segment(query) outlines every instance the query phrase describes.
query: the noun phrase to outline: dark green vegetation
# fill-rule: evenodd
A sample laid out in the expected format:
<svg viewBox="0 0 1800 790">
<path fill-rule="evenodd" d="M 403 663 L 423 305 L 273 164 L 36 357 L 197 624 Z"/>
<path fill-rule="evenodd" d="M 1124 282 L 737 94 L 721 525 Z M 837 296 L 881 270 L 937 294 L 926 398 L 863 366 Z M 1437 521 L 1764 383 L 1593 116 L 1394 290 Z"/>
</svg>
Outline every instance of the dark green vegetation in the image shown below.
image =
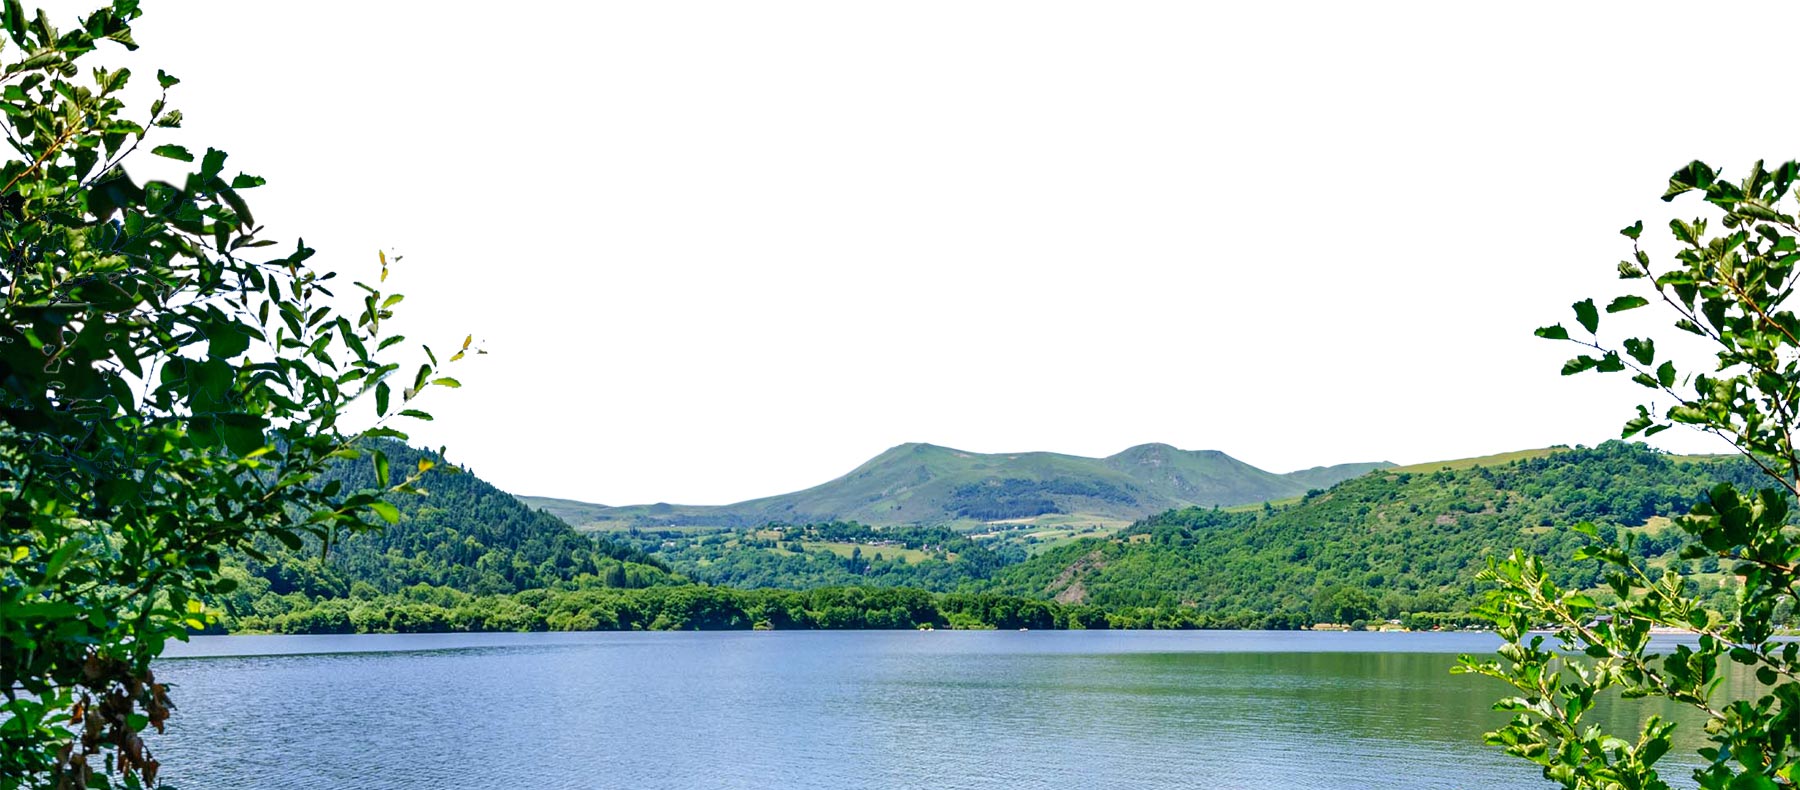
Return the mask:
<svg viewBox="0 0 1800 790">
<path fill-rule="evenodd" d="M 854 523 L 834 522 L 801 526 L 776 526 L 755 530 L 732 530 L 698 534 L 642 532 L 615 534 L 614 540 L 632 541 L 691 578 L 708 583 L 744 587 L 801 589 L 845 585 L 920 588 L 941 591 L 959 589 L 972 580 L 985 579 L 1006 566 L 1025 560 L 1026 552 L 1015 546 L 992 546 L 993 541 L 977 541 L 964 533 L 944 527 L 892 527 L 877 529 Z"/>
<path fill-rule="evenodd" d="M 650 615 L 670 589 L 693 584 L 759 590 L 738 608 L 748 613 L 776 590 L 904 588 L 938 594 L 995 594 L 1052 604 L 1050 620 L 1063 626 L 1274 627 L 1398 619 L 1413 627 L 1462 627 L 1479 621 L 1469 611 L 1480 599 L 1477 571 L 1515 547 L 1566 558 L 1581 544 L 1578 534 L 1553 526 L 1591 520 L 1609 535 L 1632 535 L 1636 552 L 1654 566 L 1687 568 L 1712 597 L 1729 597 L 1728 574 L 1717 564 L 1678 558 L 1688 540 L 1667 525 L 1720 481 L 1754 480 L 1755 467 L 1735 459 L 1682 459 L 1621 441 L 1599 447 L 1527 453 L 1493 467 L 1443 463 L 1435 472 L 1374 472 L 1278 507 L 1241 509 L 1187 508 L 1145 518 L 1115 535 L 1080 539 L 1031 556 L 1007 534 L 970 534 L 943 527 L 873 527 L 847 522 L 710 530 L 648 530 L 582 535 L 545 513 L 530 511 L 471 475 L 427 475 L 428 496 L 400 501 L 401 519 L 388 533 L 352 536 L 322 558 L 315 549 L 286 553 L 277 564 L 248 563 L 252 577 L 222 602 L 233 628 L 276 631 L 570 629 L 589 621 L 567 613 L 598 600 L 623 615 L 593 618 L 597 628 L 713 627 L 710 615 Z M 1592 571 L 1571 571 L 1559 578 L 1588 589 L 1604 582 Z M 799 617 L 769 620 L 772 627 L 810 627 L 827 620 Z M 388 448 L 394 458 L 432 458 L 404 448 Z"/>
<path fill-rule="evenodd" d="M 1445 469 L 1430 473 L 1372 473 L 1268 512 L 1189 509 L 1154 516 L 1109 539 L 1073 542 L 1004 570 L 993 579 L 990 589 L 1017 594 L 1045 594 L 1106 607 L 1191 607 L 1212 615 L 1241 619 L 1251 613 L 1315 622 L 1391 619 L 1408 612 L 1464 612 L 1478 600 L 1476 575 L 1488 559 L 1520 547 L 1545 557 L 1568 557 L 1579 544 L 1577 535 L 1554 526 L 1589 520 L 1638 537 L 1636 551 L 1658 565 L 1671 563 L 1686 539 L 1665 527 L 1667 516 L 1683 513 L 1720 479 L 1751 479 L 1755 469 L 1744 463 L 1681 462 L 1638 445 L 1611 441 L 1597 448 L 1570 450 L 1495 467 Z M 1602 583 L 1598 573 L 1570 571 L 1569 582 L 1588 588 Z"/>
<path fill-rule="evenodd" d="M 147 727 L 162 728 L 173 701 L 150 667 L 167 643 L 209 623 L 205 601 L 231 593 L 238 581 L 220 570 L 227 556 L 258 556 L 257 543 L 300 546 L 304 535 L 327 542 L 399 518 L 391 496 L 410 490 L 423 466 L 392 468 L 389 458 L 353 449 L 360 437 L 405 437 L 388 419 L 430 419 L 411 402 L 426 388 L 461 386 L 440 374 L 439 358 L 387 330 L 400 295 L 385 293 L 388 261 L 364 283 L 343 285 L 361 304 L 334 296 L 333 273 L 312 269 L 305 245 L 272 255 L 244 196 L 264 179 L 226 170 L 226 152 L 159 143 L 161 131 L 182 124 L 166 95 L 180 80 L 159 71 L 135 79 L 125 52 L 109 52 L 109 68 L 86 57 L 104 45 L 133 50 L 137 0 L 116 0 L 64 30 L 13 1 L 0 6 L 0 33 L 8 43 L 0 73 L 0 123 L 10 151 L 0 168 L 0 288 L 6 302 L 0 331 L 0 648 L 0 788 L 154 785 L 160 766 L 140 736 Z M 127 171 L 152 156 L 192 165 L 177 181 L 136 181 Z M 370 470 L 355 486 L 319 478 L 332 461 L 358 461 Z M 148 107 L 129 109 L 122 97 L 142 86 Z M 401 375 L 400 351 L 417 354 Z M 377 425 L 359 433 L 344 425 Z"/>
<path fill-rule="evenodd" d="M 827 558 L 835 573 L 788 585 L 808 590 L 755 590 L 699 584 L 671 571 L 662 559 L 621 540 L 579 533 L 547 513 L 531 509 L 471 474 L 455 472 L 434 454 L 379 440 L 369 445 L 394 463 L 431 466 L 417 481 L 422 494 L 393 498 L 397 519 L 386 531 L 345 535 L 324 552 L 316 539 L 290 548 L 266 538 L 251 549 L 267 556 L 253 560 L 246 551 L 228 559 L 222 574 L 234 585 L 209 599 L 219 617 L 214 629 L 243 632 L 310 633 L 745 628 L 970 628 L 1147 627 L 1155 623 L 1146 616 L 1056 605 L 1038 596 L 1009 596 L 970 592 L 943 594 L 905 587 L 953 588 L 968 567 L 991 572 L 1007 560 L 961 534 L 941 527 L 876 531 L 857 524 L 827 524 L 746 534 L 744 540 L 779 553 L 782 545 L 801 544 L 799 556 Z M 366 460 L 335 464 L 322 479 L 355 487 L 372 473 Z M 891 563 L 900 567 L 883 590 L 872 584 Z M 1164 627 L 1201 625 L 1201 621 L 1163 618 Z M 914 564 L 874 557 L 883 552 L 921 561 Z M 870 542 L 870 557 L 861 557 L 859 542 Z"/>
<path fill-rule="evenodd" d="M 1541 767 L 1543 776 L 1567 790 L 1668 789 L 1659 761 L 1674 748 L 1677 723 L 1653 714 L 1626 730 L 1595 719 L 1595 702 L 1613 697 L 1684 705 L 1703 718 L 1707 745 L 1697 750 L 1691 777 L 1706 790 L 1776 790 L 1800 783 L 1800 644 L 1778 636 L 1778 627 L 1791 622 L 1800 586 L 1800 530 L 1794 529 L 1794 504 L 1800 497 L 1800 448 L 1793 433 L 1800 410 L 1800 317 L 1785 306 L 1800 278 L 1800 207 L 1791 191 L 1800 179 L 1800 162 L 1790 161 L 1768 171 L 1759 160 L 1740 181 L 1729 181 L 1697 160 L 1672 175 L 1664 201 L 1698 192 L 1707 217 L 1669 221 L 1676 253 L 1658 266 L 1640 244 L 1642 221 L 1620 231 L 1633 243 L 1632 255 L 1615 267 L 1628 293 L 1603 302 L 1607 316 L 1651 306 L 1679 331 L 1700 337 L 1710 354 L 1648 336 L 1602 336 L 1602 307 L 1590 298 L 1573 303 L 1576 331 L 1559 324 L 1538 328 L 1537 336 L 1580 346 L 1562 374 L 1621 373 L 1652 392 L 1624 425 L 1622 436 L 1650 435 L 1681 424 L 1727 439 L 1757 475 L 1719 483 L 1674 523 L 1681 548 L 1675 558 L 1660 557 L 1591 523 L 1574 527 L 1589 541 L 1570 558 L 1519 551 L 1489 564 L 1479 579 L 1492 586 L 1480 611 L 1505 641 L 1497 657 L 1462 657 L 1460 671 L 1502 680 L 1514 694 L 1494 706 L 1515 715 L 1507 725 L 1487 734 L 1488 742 Z M 1696 633 L 1694 645 L 1653 646 L 1648 635 L 1657 627 Z M 1754 673 L 1755 684 L 1724 684 L 1731 672 Z M 1596 575 L 1605 578 L 1602 592 L 1584 589 Z M 1723 582 L 1732 588 L 1730 595 L 1708 594 Z"/>
<path fill-rule="evenodd" d="M 871 525 L 949 525 L 969 529 L 983 522 L 1059 514 L 1101 520 L 1130 520 L 1177 507 L 1245 504 L 1295 496 L 1390 464 L 1364 463 L 1314 468 L 1285 475 L 1266 472 L 1215 451 L 1185 451 L 1161 444 L 1140 445 L 1103 459 L 1049 453 L 979 454 L 926 444 L 903 444 L 885 452 L 838 479 L 798 492 L 723 506 L 643 505 L 611 508 L 566 500 L 520 497 L 533 507 L 542 507 L 585 530 L 649 529 L 668 526 L 755 527 L 770 523 L 799 524 L 850 520 Z"/>
<path fill-rule="evenodd" d="M 1683 459 L 1624 442 L 1609 442 L 1599 447 L 1525 453 L 1492 467 L 1448 463 L 1431 472 L 1374 472 L 1277 507 L 1238 509 L 1190 508 L 1160 513 L 1111 535 L 1073 540 L 1030 557 L 1005 534 L 964 535 L 948 529 L 880 528 L 843 524 L 709 532 L 644 530 L 615 534 L 615 539 L 632 542 L 688 577 L 713 584 L 800 589 L 840 585 L 912 586 L 938 591 L 989 591 L 1188 622 L 1290 626 L 1406 618 L 1420 626 L 1473 624 L 1469 610 L 1480 600 L 1476 576 L 1487 560 L 1521 547 L 1548 557 L 1567 557 L 1581 544 L 1578 535 L 1555 526 L 1593 520 L 1609 535 L 1632 535 L 1637 553 L 1658 567 L 1689 562 L 1676 556 L 1688 540 L 1667 525 L 1719 482 L 1754 480 L 1755 467 L 1735 459 Z M 1721 567 L 1703 561 L 1692 568 L 1713 597 L 1730 596 Z M 1601 585 L 1598 573 L 1570 571 L 1563 579 L 1586 588 Z"/>
<path fill-rule="evenodd" d="M 1149 623 L 1079 607 L 1064 607 L 1039 599 L 987 594 L 935 594 L 907 588 L 830 587 L 804 591 L 743 589 L 692 584 L 625 589 L 567 584 L 508 595 L 474 596 L 450 588 L 418 586 L 390 595 L 311 600 L 272 617 L 250 616 L 236 621 L 241 629 L 282 633 L 380 633 L 497 631 L 690 630 L 751 629 L 1068 628 L 1147 627 Z"/>
<path fill-rule="evenodd" d="M 475 595 L 498 595 L 567 584 L 636 588 L 675 582 L 663 563 L 632 547 L 580 534 L 555 517 L 531 509 L 481 479 L 446 464 L 440 456 L 390 441 L 375 441 L 367 447 L 381 450 L 392 463 L 411 468 L 430 466 L 417 482 L 424 495 L 391 497 L 398 518 L 384 530 L 346 535 L 324 552 L 315 538 L 292 550 L 267 536 L 254 543 L 265 557 L 257 560 L 240 554 L 227 572 L 239 581 L 238 589 L 224 599 L 227 614 L 234 618 L 278 615 L 311 599 L 389 594 L 418 585 L 449 588 Z M 373 466 L 364 461 L 336 463 L 323 478 L 353 489 L 375 485 Z"/>
</svg>

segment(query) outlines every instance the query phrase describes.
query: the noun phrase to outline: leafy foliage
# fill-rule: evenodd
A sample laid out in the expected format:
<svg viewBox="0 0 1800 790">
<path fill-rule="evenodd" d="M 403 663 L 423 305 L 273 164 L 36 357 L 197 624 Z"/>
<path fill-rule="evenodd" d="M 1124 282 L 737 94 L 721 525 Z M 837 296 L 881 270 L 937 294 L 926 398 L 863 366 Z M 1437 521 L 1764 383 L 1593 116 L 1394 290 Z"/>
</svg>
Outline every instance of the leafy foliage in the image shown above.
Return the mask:
<svg viewBox="0 0 1800 790">
<path fill-rule="evenodd" d="M 154 132 L 182 122 L 165 95 L 179 80 L 158 71 L 159 97 L 134 118 L 119 96 L 134 75 L 128 69 L 82 68 L 81 60 L 107 41 L 135 50 L 130 24 L 141 15 L 135 0 L 116 0 L 64 32 L 12 0 L 0 7 L 0 130 L 12 154 L 0 167 L 0 291 L 6 300 L 0 343 L 0 679 L 0 788 L 154 784 L 160 766 L 139 735 L 147 727 L 161 728 L 173 703 L 150 666 L 165 644 L 214 619 L 204 598 L 230 592 L 236 580 L 220 571 L 233 550 L 261 559 L 257 535 L 296 548 L 305 536 L 326 544 L 399 516 L 387 496 L 413 490 L 426 465 L 395 470 L 379 450 L 365 455 L 355 443 L 364 436 L 405 436 L 382 422 L 392 416 L 429 417 L 406 404 L 429 386 L 457 386 L 430 352 L 393 398 L 400 364 L 390 356 L 405 339 L 384 331 L 401 296 L 361 283 L 361 311 L 339 312 L 328 284 L 334 275 L 310 269 L 308 247 L 259 260 L 266 247 L 244 196 L 264 179 L 226 172 L 227 153 L 154 143 Z M 180 183 L 133 181 L 124 164 L 148 141 L 151 155 L 196 165 Z M 361 458 L 374 478 L 357 487 L 320 477 L 329 462 Z M 377 427 L 358 431 L 342 424 L 360 398 Z"/>
<path fill-rule="evenodd" d="M 1782 306 L 1793 292 L 1800 255 L 1800 226 L 1789 208 L 1800 163 L 1788 162 L 1770 172 L 1759 161 L 1741 181 L 1726 181 L 1705 163 L 1695 162 L 1672 175 L 1665 200 L 1698 191 L 1715 214 L 1719 232 L 1707 218 L 1669 222 L 1678 250 L 1664 270 L 1640 247 L 1641 221 L 1621 231 L 1636 247 L 1617 271 L 1640 289 L 1606 302 L 1606 316 L 1658 303 L 1671 315 L 1675 328 L 1703 339 L 1713 352 L 1705 362 L 1665 357 L 1651 336 L 1601 337 L 1602 313 L 1591 298 L 1573 305 L 1580 333 L 1556 324 L 1537 330 L 1539 337 L 1580 344 L 1585 351 L 1564 365 L 1563 374 L 1624 372 L 1671 406 L 1640 405 L 1623 430 L 1626 437 L 1684 424 L 1726 439 L 1763 473 L 1753 494 L 1743 484 L 1721 483 L 1675 524 L 1693 539 L 1681 557 L 1724 568 L 1734 582 L 1732 596 L 1706 599 L 1694 595 L 1696 572 L 1684 562 L 1651 566 L 1626 543 L 1611 542 L 1592 523 L 1575 526 L 1590 542 L 1576 558 L 1605 575 L 1607 597 L 1568 588 L 1541 558 L 1523 550 L 1491 563 L 1482 578 L 1498 585 L 1482 609 L 1507 641 L 1496 659 L 1463 658 L 1462 671 L 1499 678 L 1518 691 L 1496 707 L 1516 714 L 1510 724 L 1488 735 L 1490 742 L 1543 767 L 1544 777 L 1566 788 L 1667 788 L 1656 766 L 1669 750 L 1674 724 L 1652 716 L 1639 732 L 1622 737 L 1587 722 L 1586 715 L 1603 695 L 1664 698 L 1703 710 L 1709 741 L 1693 776 L 1701 788 L 1754 790 L 1794 787 L 1800 775 L 1800 644 L 1776 638 L 1777 622 L 1794 605 L 1800 574 L 1800 542 L 1790 524 L 1791 502 L 1800 492 L 1800 460 L 1792 438 L 1800 396 L 1800 319 Z M 1698 633 L 1698 645 L 1656 653 L 1649 636 L 1659 626 Z M 1757 685 L 1746 695 L 1723 694 L 1720 685 L 1731 663 L 1753 670 Z"/>
</svg>

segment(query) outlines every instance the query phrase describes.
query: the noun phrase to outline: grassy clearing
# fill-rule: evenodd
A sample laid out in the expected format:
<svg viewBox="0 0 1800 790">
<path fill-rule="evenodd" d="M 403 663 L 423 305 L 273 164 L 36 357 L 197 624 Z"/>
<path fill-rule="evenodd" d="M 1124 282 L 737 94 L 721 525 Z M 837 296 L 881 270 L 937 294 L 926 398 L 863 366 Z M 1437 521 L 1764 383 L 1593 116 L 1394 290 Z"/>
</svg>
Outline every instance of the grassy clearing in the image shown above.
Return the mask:
<svg viewBox="0 0 1800 790">
<path fill-rule="evenodd" d="M 1460 470 L 1481 466 L 1488 467 L 1501 466 L 1516 461 L 1543 457 L 1569 449 L 1564 447 L 1551 447 L 1516 451 L 1485 456 L 1392 467 L 1381 471 L 1388 473 L 1429 473 L 1445 469 Z"/>
<path fill-rule="evenodd" d="M 975 539 L 1001 546 L 1019 546 L 1033 555 L 1079 539 L 1111 536 L 1135 522 L 1129 519 L 1090 514 L 1047 514 L 1035 517 L 984 522 L 969 535 Z"/>
<path fill-rule="evenodd" d="M 627 532 L 636 527 L 646 532 L 663 533 L 674 533 L 688 535 L 717 532 L 722 528 L 715 526 L 681 526 L 659 525 L 648 527 L 636 522 L 621 520 L 607 520 L 587 523 L 574 527 L 578 532 L 589 533 L 618 533 Z"/>
<path fill-rule="evenodd" d="M 1659 535 L 1673 527 L 1673 521 L 1668 516 L 1653 516 L 1645 520 L 1645 524 L 1638 526 L 1625 528 L 1631 531 L 1651 535 Z"/>
<path fill-rule="evenodd" d="M 884 546 L 847 542 L 803 541 L 803 545 L 808 552 L 827 551 L 847 558 L 860 549 L 862 558 L 872 560 L 876 554 L 881 554 L 885 559 L 900 559 L 909 564 L 919 563 L 934 556 L 930 553 L 916 549 L 907 548 L 897 545 L 888 545 Z"/>
<path fill-rule="evenodd" d="M 1257 503 L 1232 506 L 1221 509 L 1227 512 L 1248 512 L 1261 510 L 1265 504 L 1277 508 L 1289 506 L 1300 503 L 1304 497 L 1291 497 L 1262 503 Z"/>
<path fill-rule="evenodd" d="M 1707 463 L 1718 462 L 1738 458 L 1737 454 L 1680 454 L 1669 456 L 1674 461 L 1688 463 Z"/>
</svg>

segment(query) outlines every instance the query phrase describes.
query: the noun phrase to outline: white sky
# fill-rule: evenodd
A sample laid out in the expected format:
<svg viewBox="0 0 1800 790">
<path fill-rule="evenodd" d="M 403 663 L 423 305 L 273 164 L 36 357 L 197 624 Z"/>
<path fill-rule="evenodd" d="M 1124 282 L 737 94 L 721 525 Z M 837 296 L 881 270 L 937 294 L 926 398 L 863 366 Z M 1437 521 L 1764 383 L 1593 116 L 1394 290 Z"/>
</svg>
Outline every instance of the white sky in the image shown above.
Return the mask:
<svg viewBox="0 0 1800 790">
<path fill-rule="evenodd" d="M 408 335 L 449 345 L 472 331 L 491 354 L 458 366 L 465 388 L 431 396 L 439 421 L 414 433 L 507 490 L 604 502 L 722 503 L 797 489 L 834 477 L 893 444 L 919 440 L 976 451 L 1050 450 L 1098 456 L 1151 440 L 1224 452 L 1273 471 L 1352 461 L 1416 462 L 1613 437 L 1638 395 L 1628 381 L 1558 377 L 1569 349 L 1530 336 L 1580 297 L 1614 295 L 1613 263 L 1630 251 L 1616 229 L 1641 216 L 1659 230 L 1671 212 L 1657 200 L 1671 170 L 1697 156 L 1739 173 L 1752 160 L 1796 157 L 1792 53 L 1768 35 L 1800 22 L 1796 4 L 996 2 L 742 2 L 279 3 L 148 0 L 131 62 L 145 79 L 160 65 L 185 80 L 172 97 L 188 123 L 166 141 L 231 151 L 230 166 L 270 178 L 251 203 L 276 238 L 304 235 L 346 279 L 372 276 L 377 248 L 405 254 L 394 283 Z M 1717 449 L 1671 430 L 1665 448 Z"/>
</svg>

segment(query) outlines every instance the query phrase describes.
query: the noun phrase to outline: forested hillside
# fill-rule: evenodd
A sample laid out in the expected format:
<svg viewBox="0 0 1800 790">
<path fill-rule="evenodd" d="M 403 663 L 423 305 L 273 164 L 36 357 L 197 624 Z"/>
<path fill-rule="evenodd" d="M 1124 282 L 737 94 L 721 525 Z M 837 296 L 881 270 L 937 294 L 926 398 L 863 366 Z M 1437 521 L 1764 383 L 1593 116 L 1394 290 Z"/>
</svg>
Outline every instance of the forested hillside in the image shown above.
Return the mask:
<svg viewBox="0 0 1800 790">
<path fill-rule="evenodd" d="M 1743 461 L 1675 458 L 1636 444 L 1609 442 L 1598 447 L 1521 454 L 1492 465 L 1447 464 L 1436 470 L 1369 473 L 1281 505 L 1239 509 L 1189 508 L 1162 512 L 1105 537 L 1078 539 L 1030 557 L 1012 533 L 970 533 L 945 527 L 876 527 L 847 521 L 715 530 L 630 530 L 604 538 L 579 533 L 547 513 L 532 510 L 471 474 L 428 473 L 430 496 L 396 499 L 401 522 L 385 530 L 352 536 L 323 556 L 316 545 L 293 550 L 270 543 L 271 562 L 243 560 L 241 588 L 223 602 L 235 627 L 290 631 L 573 628 L 693 627 L 724 617 L 732 623 L 880 623 L 885 615 L 749 616 L 764 598 L 731 598 L 738 615 L 710 615 L 706 596 L 626 596 L 596 591 L 707 584 L 746 589 L 902 588 L 1052 602 L 1057 622 L 1119 627 L 1274 626 L 1410 617 L 1416 625 L 1458 621 L 1479 598 L 1474 576 L 1489 558 L 1521 546 L 1551 557 L 1567 557 L 1580 542 L 1568 526 L 1584 519 L 1636 536 L 1639 552 L 1659 563 L 1672 562 L 1686 538 L 1667 524 L 1719 480 L 1756 483 L 1756 472 Z M 366 486 L 373 471 L 366 459 L 335 470 L 334 478 L 350 486 Z M 394 468 L 413 468 L 427 453 L 388 445 Z M 1566 580 L 1591 588 L 1601 580 L 1591 576 Z"/>
<path fill-rule="evenodd" d="M 1622 529 L 1637 534 L 1642 554 L 1671 562 L 1684 536 L 1666 527 L 1666 516 L 1682 513 L 1712 485 L 1723 479 L 1754 484 L 1757 474 L 1745 461 L 1683 461 L 1636 444 L 1609 442 L 1592 449 L 1579 448 L 1493 467 L 1448 469 L 1427 473 L 1377 473 L 1350 480 L 1287 507 L 1245 512 L 1192 508 L 1154 516 L 1109 539 L 1077 541 L 1002 570 L 985 588 L 1002 592 L 1056 596 L 1057 600 L 1111 607 L 1182 607 L 1216 615 L 1271 615 L 1284 619 L 1337 622 L 1392 617 L 1405 613 L 1463 611 L 1476 600 L 1475 574 L 1487 560 L 1518 546 L 1565 560 L 1579 542 L 1567 525 L 1594 520 L 1609 537 Z M 1591 576 L 1570 580 L 1587 587 L 1598 586 L 1600 578 Z"/>
<path fill-rule="evenodd" d="M 892 527 L 877 529 L 850 521 L 798 526 L 775 526 L 758 530 L 730 530 L 694 535 L 658 532 L 618 534 L 616 540 L 633 541 L 690 578 L 707 583 L 753 588 L 807 589 L 836 586 L 910 587 L 936 591 L 958 590 L 971 581 L 989 578 L 1003 567 L 1025 560 L 1025 551 L 1015 546 L 992 546 L 955 530 L 942 527 Z"/>
<path fill-rule="evenodd" d="M 372 597 L 424 584 L 475 595 L 503 594 L 562 585 L 636 588 L 681 581 L 659 560 L 634 547 L 577 532 L 553 515 L 533 510 L 473 474 L 457 470 L 435 454 L 385 440 L 374 445 L 386 455 L 395 474 L 417 469 L 422 458 L 436 464 L 421 479 L 427 495 L 391 497 L 400 520 L 382 529 L 345 536 L 325 550 L 313 539 L 294 549 L 265 537 L 255 544 L 266 560 L 241 555 L 227 572 L 239 579 L 239 589 L 223 601 L 232 616 L 275 616 L 315 600 Z M 370 457 L 338 462 L 321 483 L 338 482 L 349 490 L 374 487 L 375 470 Z"/>
</svg>

